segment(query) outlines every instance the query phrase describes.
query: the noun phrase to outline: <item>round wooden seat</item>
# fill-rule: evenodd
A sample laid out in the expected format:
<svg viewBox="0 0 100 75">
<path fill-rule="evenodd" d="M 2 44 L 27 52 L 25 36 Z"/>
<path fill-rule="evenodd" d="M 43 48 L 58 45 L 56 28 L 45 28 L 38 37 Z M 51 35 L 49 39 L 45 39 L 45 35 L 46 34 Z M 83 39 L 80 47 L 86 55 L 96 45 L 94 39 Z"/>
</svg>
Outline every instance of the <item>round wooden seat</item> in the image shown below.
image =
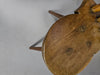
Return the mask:
<svg viewBox="0 0 100 75">
<path fill-rule="evenodd" d="M 90 61 L 92 57 L 99 49 L 96 45 L 97 45 L 97 37 L 95 35 L 96 32 L 98 32 L 97 29 L 95 30 L 96 27 L 97 26 L 98 28 L 100 24 L 96 22 L 96 15 L 92 13 L 91 13 L 89 9 L 90 9 L 92 5 L 96 5 L 95 4 L 94 2 L 89 2 L 93 0 L 88 0 L 86 4 L 84 4 L 84 7 L 78 9 L 78 13 L 81 13 L 79 14 L 74 14 L 66 16 L 60 19 L 54 24 L 53 25 L 48 32 L 43 44 L 42 50 L 43 52 L 43 56 L 44 60 L 48 67 L 54 75 L 75 75 L 81 71 L 81 70 L 85 68 Z M 100 45 L 99 43 L 98 46 Z M 94 33 L 94 29 L 95 31 Z M 82 12 L 83 11 L 85 12 Z"/>
<path fill-rule="evenodd" d="M 83 2 L 81 6 L 75 12 L 75 14 L 67 15 L 69 16 L 64 16 L 54 12 L 50 11 L 48 12 L 54 15 L 60 19 L 54 23 L 48 32 L 43 42 L 43 43 L 42 47 L 34 47 L 36 44 L 30 47 L 31 49 L 35 49 L 41 51 L 42 49 L 43 58 L 46 64 L 50 70 L 54 75 L 75 75 L 82 71 L 88 64 L 91 60 L 94 54 L 98 52 L 100 49 L 100 18 L 97 17 L 100 17 L 100 5 L 96 5 L 96 3 L 92 0 L 83 0 Z"/>
</svg>

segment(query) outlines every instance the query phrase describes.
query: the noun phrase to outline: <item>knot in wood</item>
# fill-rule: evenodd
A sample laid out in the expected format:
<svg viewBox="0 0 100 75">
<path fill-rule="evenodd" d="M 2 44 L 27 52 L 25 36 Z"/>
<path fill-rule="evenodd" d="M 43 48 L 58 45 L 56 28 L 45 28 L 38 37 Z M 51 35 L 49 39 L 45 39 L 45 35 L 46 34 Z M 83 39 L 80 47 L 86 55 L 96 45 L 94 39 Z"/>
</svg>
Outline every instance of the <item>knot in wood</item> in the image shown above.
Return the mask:
<svg viewBox="0 0 100 75">
<path fill-rule="evenodd" d="M 73 48 L 68 48 L 66 51 L 67 55 L 71 55 L 73 52 Z"/>
</svg>

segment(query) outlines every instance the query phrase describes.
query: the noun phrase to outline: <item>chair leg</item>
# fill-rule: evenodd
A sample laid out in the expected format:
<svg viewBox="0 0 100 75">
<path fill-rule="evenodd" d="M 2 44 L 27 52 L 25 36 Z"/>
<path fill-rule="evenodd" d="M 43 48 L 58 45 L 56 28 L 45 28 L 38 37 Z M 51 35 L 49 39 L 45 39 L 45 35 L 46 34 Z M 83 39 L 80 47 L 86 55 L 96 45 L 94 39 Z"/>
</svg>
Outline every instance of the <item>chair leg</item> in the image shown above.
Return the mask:
<svg viewBox="0 0 100 75">
<path fill-rule="evenodd" d="M 53 15 L 58 18 L 60 18 L 64 17 L 64 16 L 51 10 L 49 10 L 49 13 Z"/>
<path fill-rule="evenodd" d="M 95 13 L 96 12 L 100 12 L 100 4 L 98 4 L 92 7 L 92 11 Z"/>
<path fill-rule="evenodd" d="M 33 50 L 41 51 L 41 48 L 43 47 L 35 47 L 31 46 L 30 49 Z"/>
<path fill-rule="evenodd" d="M 99 23 L 100 21 L 100 4 L 98 4 L 92 7 L 92 12 L 96 14 L 97 20 Z"/>
<path fill-rule="evenodd" d="M 34 50 L 41 51 L 41 48 L 43 47 L 34 47 L 41 42 L 44 38 L 44 37 L 39 40 L 28 49 Z"/>
</svg>

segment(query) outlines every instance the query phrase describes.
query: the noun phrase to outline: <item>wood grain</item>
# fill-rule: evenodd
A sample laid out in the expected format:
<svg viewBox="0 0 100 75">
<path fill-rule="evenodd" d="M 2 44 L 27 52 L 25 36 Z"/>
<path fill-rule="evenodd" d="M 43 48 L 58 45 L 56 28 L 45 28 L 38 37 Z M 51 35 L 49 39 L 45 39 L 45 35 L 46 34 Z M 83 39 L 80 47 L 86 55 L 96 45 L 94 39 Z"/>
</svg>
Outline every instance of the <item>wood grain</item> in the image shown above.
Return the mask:
<svg viewBox="0 0 100 75">
<path fill-rule="evenodd" d="M 88 64 L 92 58 L 94 54 L 98 52 L 100 49 L 100 23 L 99 23 L 95 20 L 97 20 L 96 13 L 95 15 L 92 11 L 91 13 L 91 7 L 97 4 L 92 0 L 84 0 L 81 6 L 74 12 L 78 12 L 77 14 L 73 14 L 66 16 L 65 16 L 61 18 L 55 23 L 52 26 L 48 32 L 43 43 L 42 50 L 43 57 L 46 64 L 50 70 L 54 75 L 75 75 L 82 71 Z"/>
</svg>

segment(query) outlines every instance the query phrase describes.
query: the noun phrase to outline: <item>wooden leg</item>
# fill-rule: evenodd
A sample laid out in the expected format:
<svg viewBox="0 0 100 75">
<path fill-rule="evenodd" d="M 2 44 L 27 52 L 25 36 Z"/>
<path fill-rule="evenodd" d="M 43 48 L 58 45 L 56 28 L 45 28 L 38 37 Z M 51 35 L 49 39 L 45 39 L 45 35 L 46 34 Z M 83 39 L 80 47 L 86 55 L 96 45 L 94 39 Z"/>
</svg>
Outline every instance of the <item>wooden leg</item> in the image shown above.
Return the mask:
<svg viewBox="0 0 100 75">
<path fill-rule="evenodd" d="M 44 38 L 44 37 L 39 40 L 28 49 L 34 50 L 41 51 L 41 48 L 43 47 L 34 47 L 41 42 Z"/>
<path fill-rule="evenodd" d="M 97 20 L 99 23 L 100 21 L 100 4 L 98 4 L 92 7 L 92 12 L 96 14 Z"/>
<path fill-rule="evenodd" d="M 64 17 L 64 16 L 51 10 L 49 10 L 49 13 L 53 15 L 58 18 L 60 18 Z"/>
<path fill-rule="evenodd" d="M 43 47 L 35 47 L 31 46 L 30 49 L 34 50 L 41 51 L 41 48 Z"/>
<path fill-rule="evenodd" d="M 92 7 L 92 11 L 95 13 L 96 12 L 100 12 L 100 4 L 98 4 Z"/>
</svg>

